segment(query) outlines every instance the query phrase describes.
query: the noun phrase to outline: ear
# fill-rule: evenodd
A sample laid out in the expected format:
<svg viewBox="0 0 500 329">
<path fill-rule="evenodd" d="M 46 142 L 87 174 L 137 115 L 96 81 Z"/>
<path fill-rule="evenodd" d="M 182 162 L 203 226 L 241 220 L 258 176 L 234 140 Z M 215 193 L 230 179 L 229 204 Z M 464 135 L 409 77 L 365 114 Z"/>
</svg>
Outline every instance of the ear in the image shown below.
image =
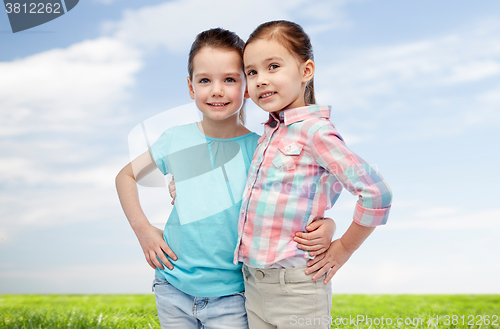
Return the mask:
<svg viewBox="0 0 500 329">
<path fill-rule="evenodd" d="M 303 64 L 303 75 L 302 82 L 307 82 L 311 80 L 313 78 L 315 70 L 315 66 L 314 62 L 310 59 L 309 59 L 304 63 Z"/>
<path fill-rule="evenodd" d="M 194 100 L 195 98 L 195 94 L 194 90 L 190 77 L 187 77 L 187 81 L 189 90 L 190 98 Z"/>
<path fill-rule="evenodd" d="M 250 96 L 248 92 L 248 88 L 246 86 L 244 94 L 244 98 L 248 99 L 249 97 L 250 99 Z"/>
</svg>

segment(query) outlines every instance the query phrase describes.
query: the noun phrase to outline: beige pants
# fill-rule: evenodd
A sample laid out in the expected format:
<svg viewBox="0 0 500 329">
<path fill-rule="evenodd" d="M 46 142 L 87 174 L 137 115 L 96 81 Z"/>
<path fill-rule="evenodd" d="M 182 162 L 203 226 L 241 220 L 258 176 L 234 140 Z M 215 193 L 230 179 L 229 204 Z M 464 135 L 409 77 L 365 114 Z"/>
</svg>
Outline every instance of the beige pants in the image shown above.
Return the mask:
<svg viewBox="0 0 500 329">
<path fill-rule="evenodd" d="M 276 328 L 281 329 L 296 328 L 330 328 L 332 299 L 331 283 L 323 284 L 324 276 L 315 281 L 311 281 L 312 274 L 308 275 L 304 273 L 305 267 L 286 269 L 256 269 L 243 265 L 243 273 L 245 280 L 245 291 L 247 316 L 250 329 L 266 329 Z"/>
</svg>

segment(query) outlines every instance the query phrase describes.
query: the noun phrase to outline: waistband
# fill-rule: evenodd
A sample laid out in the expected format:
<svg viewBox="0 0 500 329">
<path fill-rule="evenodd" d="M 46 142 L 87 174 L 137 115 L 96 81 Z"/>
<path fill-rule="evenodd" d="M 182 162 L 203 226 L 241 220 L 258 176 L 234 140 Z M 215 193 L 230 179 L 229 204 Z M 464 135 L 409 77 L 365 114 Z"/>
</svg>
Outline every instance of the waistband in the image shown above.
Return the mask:
<svg viewBox="0 0 500 329">
<path fill-rule="evenodd" d="M 243 265 L 243 274 L 246 281 L 251 274 L 254 277 L 256 282 L 267 283 L 282 283 L 307 282 L 312 281 L 311 277 L 312 277 L 314 273 L 311 273 L 306 275 L 304 271 L 308 267 L 286 268 L 280 268 L 262 269 L 250 267 Z M 322 281 L 326 277 L 325 273 L 324 275 L 317 279 L 316 281 Z"/>
</svg>

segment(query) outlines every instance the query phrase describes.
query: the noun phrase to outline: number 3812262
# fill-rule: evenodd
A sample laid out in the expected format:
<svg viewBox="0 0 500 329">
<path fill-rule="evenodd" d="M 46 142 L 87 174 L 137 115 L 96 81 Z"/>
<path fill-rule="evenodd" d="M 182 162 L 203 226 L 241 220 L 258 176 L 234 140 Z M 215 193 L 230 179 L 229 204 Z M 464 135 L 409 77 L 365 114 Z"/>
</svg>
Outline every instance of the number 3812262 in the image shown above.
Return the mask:
<svg viewBox="0 0 500 329">
<path fill-rule="evenodd" d="M 24 3 L 25 4 L 15 3 L 5 3 L 7 14 L 15 13 L 16 14 L 22 13 L 37 14 L 52 14 L 50 13 L 58 14 L 60 13 L 61 5 L 60 3 L 32 3 L 28 4 Z"/>
</svg>

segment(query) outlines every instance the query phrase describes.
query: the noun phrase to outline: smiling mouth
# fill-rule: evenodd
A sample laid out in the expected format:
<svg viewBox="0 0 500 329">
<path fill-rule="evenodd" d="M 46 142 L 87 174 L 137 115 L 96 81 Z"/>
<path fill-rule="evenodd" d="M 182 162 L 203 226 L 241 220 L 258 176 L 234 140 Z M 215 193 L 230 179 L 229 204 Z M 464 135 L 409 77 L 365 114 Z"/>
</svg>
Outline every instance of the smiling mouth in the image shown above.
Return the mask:
<svg viewBox="0 0 500 329">
<path fill-rule="evenodd" d="M 260 99 L 264 98 L 269 97 L 277 93 L 278 92 L 267 92 L 259 96 Z"/>
<path fill-rule="evenodd" d="M 221 102 L 217 103 L 206 103 L 210 106 L 215 107 L 219 107 L 221 108 L 228 105 L 229 103 L 230 102 L 224 103 Z"/>
</svg>

